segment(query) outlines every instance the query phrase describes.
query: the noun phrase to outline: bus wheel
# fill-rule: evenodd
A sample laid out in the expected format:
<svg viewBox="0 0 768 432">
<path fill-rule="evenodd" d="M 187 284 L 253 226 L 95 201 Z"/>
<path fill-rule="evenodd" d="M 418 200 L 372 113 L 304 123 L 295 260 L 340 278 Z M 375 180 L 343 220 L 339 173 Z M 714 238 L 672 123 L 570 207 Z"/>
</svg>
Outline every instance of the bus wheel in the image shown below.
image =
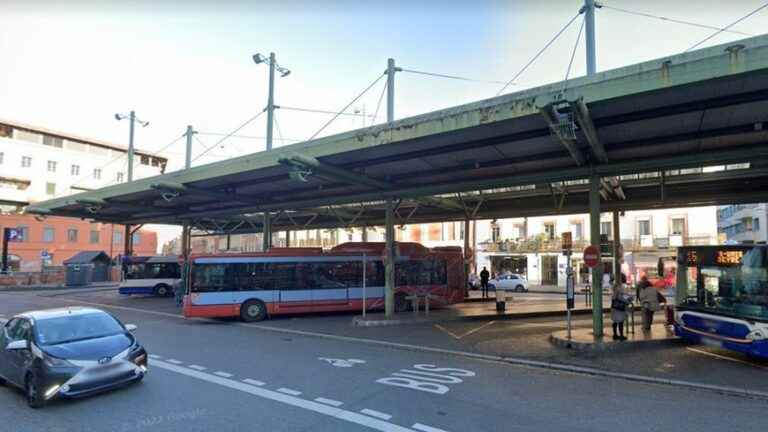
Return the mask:
<svg viewBox="0 0 768 432">
<path fill-rule="evenodd" d="M 171 291 L 170 292 L 170 287 L 164 284 L 160 284 L 154 287 L 154 295 L 163 297 L 168 296 Z"/>
<path fill-rule="evenodd" d="M 243 321 L 248 322 L 260 321 L 265 319 L 267 315 L 267 311 L 266 307 L 264 303 L 258 300 L 249 300 L 241 306 L 240 316 Z"/>
<path fill-rule="evenodd" d="M 395 295 L 395 312 L 405 312 L 409 310 L 410 306 L 409 302 L 406 298 L 406 295 L 403 293 L 399 293 Z"/>
</svg>

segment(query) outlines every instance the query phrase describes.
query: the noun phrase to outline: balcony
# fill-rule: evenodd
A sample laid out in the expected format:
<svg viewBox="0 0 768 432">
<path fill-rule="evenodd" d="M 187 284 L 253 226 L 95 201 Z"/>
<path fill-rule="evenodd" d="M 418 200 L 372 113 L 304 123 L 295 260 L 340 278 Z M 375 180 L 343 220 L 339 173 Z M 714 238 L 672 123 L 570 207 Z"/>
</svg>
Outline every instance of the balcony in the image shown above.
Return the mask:
<svg viewBox="0 0 768 432">
<path fill-rule="evenodd" d="M 621 243 L 625 252 L 636 251 L 645 251 L 674 248 L 681 246 L 690 246 L 713 245 L 718 244 L 718 239 L 716 235 L 708 235 L 688 236 L 672 235 L 667 237 L 644 236 L 634 239 L 622 239 Z M 544 236 L 534 237 L 535 238 L 513 240 L 509 239 L 495 242 L 487 241 L 478 243 L 478 251 L 483 252 L 517 253 L 562 252 L 561 239 L 549 239 Z M 572 250 L 579 253 L 590 244 L 587 239 L 573 240 Z"/>
</svg>

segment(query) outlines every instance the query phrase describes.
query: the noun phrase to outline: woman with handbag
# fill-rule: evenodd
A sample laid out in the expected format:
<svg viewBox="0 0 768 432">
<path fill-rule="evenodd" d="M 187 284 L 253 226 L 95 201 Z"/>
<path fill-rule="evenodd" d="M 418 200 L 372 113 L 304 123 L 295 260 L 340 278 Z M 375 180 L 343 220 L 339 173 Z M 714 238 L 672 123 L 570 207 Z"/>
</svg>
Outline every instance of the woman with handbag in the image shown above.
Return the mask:
<svg viewBox="0 0 768 432">
<path fill-rule="evenodd" d="M 623 285 L 622 283 L 615 284 L 612 296 L 611 309 L 611 318 L 613 322 L 612 329 L 613 327 L 613 340 L 625 341 L 627 339 L 624 335 L 624 323 L 627 317 L 627 307 L 631 301 L 631 297 L 624 294 Z"/>
</svg>

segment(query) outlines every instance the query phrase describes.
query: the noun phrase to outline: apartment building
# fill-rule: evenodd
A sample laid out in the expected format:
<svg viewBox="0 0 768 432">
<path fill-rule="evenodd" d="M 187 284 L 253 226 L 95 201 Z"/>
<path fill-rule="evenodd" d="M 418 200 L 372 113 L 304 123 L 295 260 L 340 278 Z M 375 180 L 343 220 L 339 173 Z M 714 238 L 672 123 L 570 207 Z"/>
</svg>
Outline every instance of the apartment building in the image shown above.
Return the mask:
<svg viewBox="0 0 768 432">
<path fill-rule="evenodd" d="M 764 203 L 757 204 L 745 204 L 722 206 L 718 207 L 718 232 L 724 237 L 726 242 L 731 243 L 760 243 L 765 244 L 768 240 L 768 204 Z"/>
</svg>

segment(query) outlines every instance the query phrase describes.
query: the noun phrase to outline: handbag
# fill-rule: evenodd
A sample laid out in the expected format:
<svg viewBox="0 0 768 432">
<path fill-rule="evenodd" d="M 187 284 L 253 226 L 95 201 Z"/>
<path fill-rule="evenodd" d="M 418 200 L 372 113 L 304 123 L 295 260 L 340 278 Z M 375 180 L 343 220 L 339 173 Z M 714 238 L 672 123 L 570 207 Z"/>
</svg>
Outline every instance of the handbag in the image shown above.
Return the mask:
<svg viewBox="0 0 768 432">
<path fill-rule="evenodd" d="M 618 311 L 625 311 L 626 309 L 626 305 L 627 305 L 625 301 L 619 298 L 614 298 L 611 303 L 611 308 Z"/>
</svg>

